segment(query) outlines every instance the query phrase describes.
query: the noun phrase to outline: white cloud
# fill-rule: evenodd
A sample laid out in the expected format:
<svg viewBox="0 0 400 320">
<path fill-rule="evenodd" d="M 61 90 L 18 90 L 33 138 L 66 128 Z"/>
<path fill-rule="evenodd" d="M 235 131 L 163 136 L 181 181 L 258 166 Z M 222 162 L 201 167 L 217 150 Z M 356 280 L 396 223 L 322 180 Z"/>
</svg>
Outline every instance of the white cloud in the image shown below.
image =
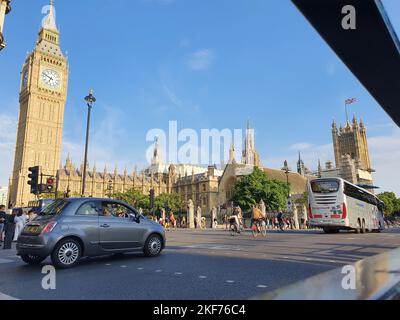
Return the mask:
<svg viewBox="0 0 400 320">
<path fill-rule="evenodd" d="M 376 192 L 393 191 L 400 197 L 400 171 L 399 167 L 400 163 L 400 128 L 395 128 L 391 134 L 387 136 L 378 136 L 369 138 L 369 149 L 371 160 L 371 165 L 377 171 L 374 174 L 374 181 L 376 185 L 382 187 Z"/>
<path fill-rule="evenodd" d="M 190 55 L 186 62 L 187 66 L 192 70 L 199 71 L 206 70 L 210 68 L 212 64 L 215 59 L 215 55 L 213 51 L 209 49 L 200 49 Z"/>
<path fill-rule="evenodd" d="M 14 157 L 15 143 L 16 138 L 17 118 L 5 113 L 0 115 L 0 186 L 8 186 L 8 180 L 12 172 L 12 165 Z"/>
<path fill-rule="evenodd" d="M 293 145 L 289 147 L 289 149 L 299 151 L 301 151 L 309 149 L 312 147 L 313 147 L 313 145 L 309 143 L 304 142 L 300 142 L 300 143 L 293 144 Z"/>
</svg>

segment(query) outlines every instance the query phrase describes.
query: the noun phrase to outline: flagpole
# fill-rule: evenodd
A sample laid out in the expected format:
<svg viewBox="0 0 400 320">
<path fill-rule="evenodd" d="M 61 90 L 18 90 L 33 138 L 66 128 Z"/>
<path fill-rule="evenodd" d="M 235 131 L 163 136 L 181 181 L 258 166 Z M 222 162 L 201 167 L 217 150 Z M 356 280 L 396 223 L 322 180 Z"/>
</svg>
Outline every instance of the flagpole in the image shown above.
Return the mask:
<svg viewBox="0 0 400 320">
<path fill-rule="evenodd" d="M 347 106 L 347 104 L 348 106 L 347 101 L 345 101 L 345 106 L 346 120 L 346 125 L 348 122 L 348 115 Z"/>
</svg>

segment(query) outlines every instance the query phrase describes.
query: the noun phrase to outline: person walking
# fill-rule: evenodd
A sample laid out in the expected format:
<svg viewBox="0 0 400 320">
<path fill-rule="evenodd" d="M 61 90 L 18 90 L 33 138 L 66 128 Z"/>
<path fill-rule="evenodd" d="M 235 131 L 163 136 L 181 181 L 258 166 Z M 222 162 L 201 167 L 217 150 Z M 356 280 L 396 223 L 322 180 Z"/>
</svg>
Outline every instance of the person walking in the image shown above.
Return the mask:
<svg viewBox="0 0 400 320">
<path fill-rule="evenodd" d="M 6 214 L 4 225 L 5 235 L 4 240 L 4 244 L 3 249 L 11 249 L 12 247 L 12 241 L 14 236 L 15 228 L 15 214 L 13 213 L 11 214 Z"/>
<path fill-rule="evenodd" d="M 15 230 L 13 240 L 15 243 L 18 239 L 18 238 L 22 231 L 25 226 L 26 222 L 26 215 L 24 214 L 22 208 L 17 214 L 14 220 L 15 224 Z"/>
<path fill-rule="evenodd" d="M 3 234 L 5 222 L 6 217 L 6 213 L 5 210 L 6 210 L 4 205 L 1 205 L 0 208 L 0 245 L 1 247 L 1 242 L 3 242 Z"/>
</svg>

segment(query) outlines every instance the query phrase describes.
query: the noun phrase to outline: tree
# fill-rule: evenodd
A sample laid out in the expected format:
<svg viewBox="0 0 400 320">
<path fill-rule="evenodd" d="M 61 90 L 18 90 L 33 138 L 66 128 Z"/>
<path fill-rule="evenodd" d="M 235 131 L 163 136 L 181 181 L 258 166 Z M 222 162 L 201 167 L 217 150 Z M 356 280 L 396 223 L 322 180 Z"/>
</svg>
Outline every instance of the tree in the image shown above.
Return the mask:
<svg viewBox="0 0 400 320">
<path fill-rule="evenodd" d="M 269 179 L 266 173 L 258 168 L 256 166 L 251 174 L 238 179 L 233 189 L 233 201 L 246 211 L 250 209 L 262 200 L 265 202 L 268 211 L 276 211 L 285 207 L 286 206 L 287 198 L 289 191 L 288 185 L 286 183 L 277 180 Z"/>
<path fill-rule="evenodd" d="M 385 203 L 385 211 L 388 215 L 392 215 L 400 212 L 400 199 L 397 198 L 394 192 L 384 192 L 377 195 L 378 198 Z"/>
<path fill-rule="evenodd" d="M 171 210 L 174 212 L 180 212 L 183 205 L 183 203 L 178 193 L 162 193 L 155 198 L 155 207 L 159 209 L 163 208 L 167 210 Z"/>
<path fill-rule="evenodd" d="M 123 192 L 117 192 L 113 194 L 112 193 L 112 198 L 114 198 L 125 202 L 137 208 L 141 208 L 145 211 L 149 211 L 150 209 L 150 202 L 149 197 L 148 195 L 144 195 L 142 191 L 138 189 L 134 188 L 133 188 Z"/>
</svg>

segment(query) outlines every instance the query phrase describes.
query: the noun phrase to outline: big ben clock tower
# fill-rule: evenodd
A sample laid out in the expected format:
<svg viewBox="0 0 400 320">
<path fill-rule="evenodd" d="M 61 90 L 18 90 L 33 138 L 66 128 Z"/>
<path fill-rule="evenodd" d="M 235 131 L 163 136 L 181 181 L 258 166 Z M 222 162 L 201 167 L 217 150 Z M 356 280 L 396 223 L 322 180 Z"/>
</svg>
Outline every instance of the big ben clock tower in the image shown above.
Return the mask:
<svg viewBox="0 0 400 320">
<path fill-rule="evenodd" d="M 22 68 L 19 100 L 20 108 L 14 164 L 9 196 L 9 203 L 13 206 L 26 206 L 30 200 L 35 198 L 30 192 L 30 187 L 28 183 L 28 168 L 34 166 L 41 166 L 43 174 L 55 175 L 60 165 L 60 158 L 65 104 L 67 96 L 68 74 L 68 65 L 67 60 L 63 55 L 59 45 L 59 32 L 56 25 L 54 7 L 51 0 L 48 15 L 43 21 L 35 48 L 28 56 Z"/>
</svg>

